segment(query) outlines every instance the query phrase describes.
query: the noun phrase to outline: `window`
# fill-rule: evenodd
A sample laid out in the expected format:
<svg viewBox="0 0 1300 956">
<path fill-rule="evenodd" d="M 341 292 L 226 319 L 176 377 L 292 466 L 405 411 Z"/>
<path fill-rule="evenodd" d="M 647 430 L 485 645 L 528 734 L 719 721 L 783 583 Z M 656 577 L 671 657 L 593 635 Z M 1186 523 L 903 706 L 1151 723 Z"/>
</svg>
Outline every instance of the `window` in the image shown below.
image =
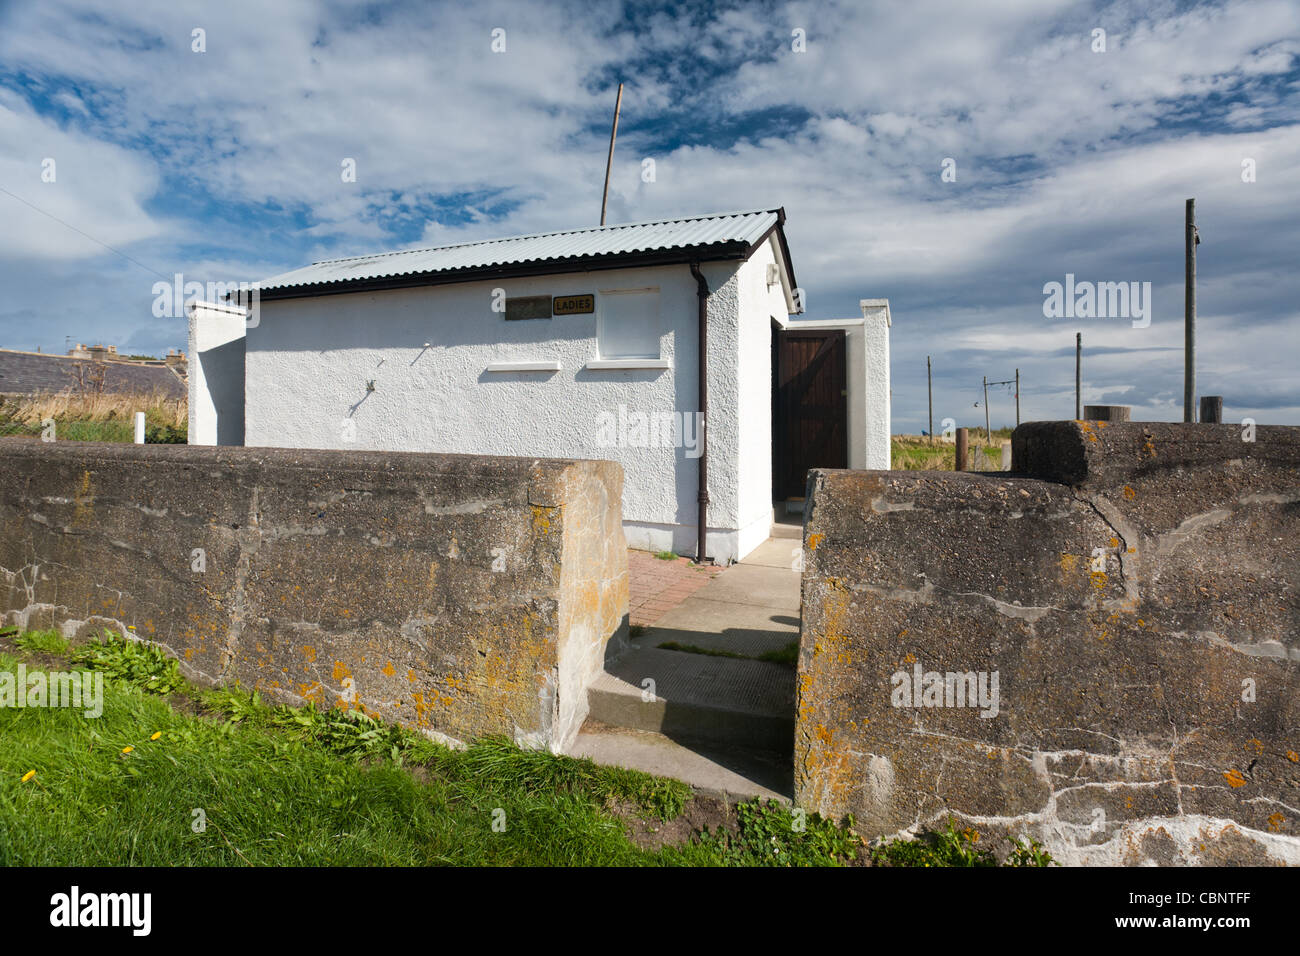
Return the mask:
<svg viewBox="0 0 1300 956">
<path fill-rule="evenodd" d="M 548 319 L 552 318 L 552 301 L 549 295 L 542 296 L 508 297 L 506 301 L 505 320 Z"/>
<path fill-rule="evenodd" d="M 657 287 L 625 290 L 600 291 L 597 328 L 599 356 L 606 360 L 641 359 L 660 360 L 660 338 L 662 330 L 660 312 L 660 294 Z"/>
</svg>

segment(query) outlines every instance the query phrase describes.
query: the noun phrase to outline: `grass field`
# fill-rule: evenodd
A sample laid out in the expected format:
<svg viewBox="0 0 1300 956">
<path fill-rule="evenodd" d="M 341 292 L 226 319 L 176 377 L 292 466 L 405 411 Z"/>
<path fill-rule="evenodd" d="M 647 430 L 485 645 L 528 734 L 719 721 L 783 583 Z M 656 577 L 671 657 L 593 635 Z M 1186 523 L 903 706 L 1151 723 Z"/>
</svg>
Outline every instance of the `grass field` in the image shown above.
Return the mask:
<svg viewBox="0 0 1300 956">
<path fill-rule="evenodd" d="M 146 441 L 150 443 L 185 443 L 188 421 L 187 400 L 146 394 L 87 394 L 60 393 L 0 401 L 0 436 L 40 437 L 47 432 L 47 422 L 54 422 L 54 437 L 58 440 L 83 441 L 129 442 L 134 441 L 134 415 L 142 410 L 146 415 Z"/>
<path fill-rule="evenodd" d="M 897 470 L 946 470 L 951 471 L 955 469 L 955 444 L 936 437 L 932 442 L 928 436 L 894 435 L 891 440 L 891 467 Z M 999 470 L 1001 458 L 1001 441 L 1010 438 L 1013 428 L 993 429 L 991 442 L 985 440 L 983 429 L 970 429 L 969 462 L 971 470 Z M 986 464 L 981 469 L 975 455 L 977 449 L 983 450 Z"/>
<path fill-rule="evenodd" d="M 180 677 L 176 662 L 152 647 L 112 636 L 71 651 L 56 631 L 2 638 L 0 680 L 21 662 L 32 670 L 80 669 L 104 674 L 102 716 L 89 720 L 81 709 L 0 706 L 0 865 L 196 866 L 201 865 L 705 865 L 709 866 L 820 865 L 988 866 L 997 864 L 972 832 L 953 829 L 868 850 L 851 829 L 777 804 L 751 801 L 728 807 L 714 825 L 693 826 L 700 798 L 678 781 L 516 747 L 505 739 L 483 739 L 464 751 L 446 748 L 410 731 L 351 712 L 265 706 L 253 693 L 195 688 Z M 1033 844 L 1012 849 L 1010 865 L 1046 865 Z"/>
</svg>

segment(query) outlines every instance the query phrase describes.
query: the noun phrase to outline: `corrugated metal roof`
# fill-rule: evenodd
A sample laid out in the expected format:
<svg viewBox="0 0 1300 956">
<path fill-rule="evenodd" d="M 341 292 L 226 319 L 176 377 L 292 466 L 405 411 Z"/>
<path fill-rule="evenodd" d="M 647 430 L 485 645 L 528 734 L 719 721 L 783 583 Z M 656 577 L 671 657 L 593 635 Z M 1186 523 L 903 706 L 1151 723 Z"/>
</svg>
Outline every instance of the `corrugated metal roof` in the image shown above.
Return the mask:
<svg viewBox="0 0 1300 956">
<path fill-rule="evenodd" d="M 256 285 L 262 290 L 359 282 L 405 276 L 428 275 L 552 261 L 570 261 L 590 257 L 628 256 L 733 243 L 753 245 L 783 218 L 780 210 L 756 210 L 659 221 L 625 224 L 482 241 L 446 246 L 324 261 L 261 281 Z"/>
</svg>

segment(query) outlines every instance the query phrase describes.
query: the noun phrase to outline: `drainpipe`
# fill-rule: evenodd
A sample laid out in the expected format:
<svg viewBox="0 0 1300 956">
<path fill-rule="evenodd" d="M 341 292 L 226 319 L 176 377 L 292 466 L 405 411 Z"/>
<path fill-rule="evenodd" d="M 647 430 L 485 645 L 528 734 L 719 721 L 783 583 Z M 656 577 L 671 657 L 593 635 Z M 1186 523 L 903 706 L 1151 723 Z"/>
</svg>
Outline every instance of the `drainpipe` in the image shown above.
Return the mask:
<svg viewBox="0 0 1300 956">
<path fill-rule="evenodd" d="M 707 482 L 708 467 L 707 437 L 708 427 L 707 351 L 707 302 L 709 291 L 707 283 L 699 268 L 699 261 L 690 262 L 690 270 L 697 283 L 698 315 L 698 397 L 701 416 L 700 441 L 700 453 L 698 461 L 697 522 L 698 533 L 696 562 L 702 564 L 706 561 L 707 516 L 709 498 Z"/>
</svg>

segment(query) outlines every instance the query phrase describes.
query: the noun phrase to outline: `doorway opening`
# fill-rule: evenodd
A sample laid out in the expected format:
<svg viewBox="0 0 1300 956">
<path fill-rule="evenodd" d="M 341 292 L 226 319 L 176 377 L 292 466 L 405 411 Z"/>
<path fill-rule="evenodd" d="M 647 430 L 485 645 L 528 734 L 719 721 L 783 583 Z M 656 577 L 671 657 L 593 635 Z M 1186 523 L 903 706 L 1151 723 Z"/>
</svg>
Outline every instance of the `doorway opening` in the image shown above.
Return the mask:
<svg viewBox="0 0 1300 956">
<path fill-rule="evenodd" d="M 786 503 L 786 511 L 801 513 L 808 471 L 813 468 L 848 468 L 848 393 L 846 332 L 842 329 L 772 329 L 773 500 Z"/>
</svg>

